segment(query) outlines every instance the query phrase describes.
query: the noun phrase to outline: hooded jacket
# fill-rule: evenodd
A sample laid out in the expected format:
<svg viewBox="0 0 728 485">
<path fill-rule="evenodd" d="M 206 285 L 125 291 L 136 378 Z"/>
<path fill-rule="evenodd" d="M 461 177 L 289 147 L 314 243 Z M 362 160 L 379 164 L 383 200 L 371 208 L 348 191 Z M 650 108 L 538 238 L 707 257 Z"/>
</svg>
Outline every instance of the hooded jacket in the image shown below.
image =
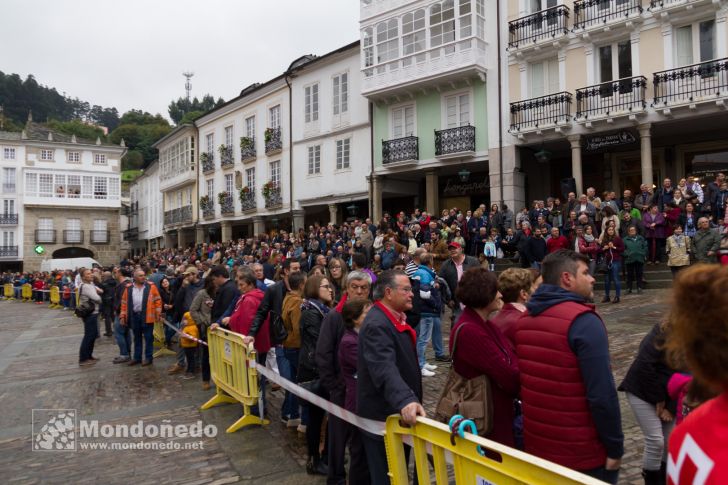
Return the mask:
<svg viewBox="0 0 728 485">
<path fill-rule="evenodd" d="M 264 297 L 264 293 L 257 288 L 240 296 L 235 305 L 235 309 L 230 317 L 229 326 L 232 331 L 245 335 L 249 335 L 252 324 L 259 306 Z M 258 353 L 264 353 L 269 351 L 271 347 L 270 334 L 268 328 L 269 320 L 266 316 L 260 331 L 256 337 L 254 343 L 255 348 Z"/>
</svg>

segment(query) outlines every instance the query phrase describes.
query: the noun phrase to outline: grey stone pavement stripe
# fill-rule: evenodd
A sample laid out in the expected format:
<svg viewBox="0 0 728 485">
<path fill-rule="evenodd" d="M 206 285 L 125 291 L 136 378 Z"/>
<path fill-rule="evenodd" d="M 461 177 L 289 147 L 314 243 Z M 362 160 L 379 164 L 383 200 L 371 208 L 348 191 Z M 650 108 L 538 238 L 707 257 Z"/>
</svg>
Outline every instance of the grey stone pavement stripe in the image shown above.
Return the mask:
<svg viewBox="0 0 728 485">
<path fill-rule="evenodd" d="M 30 329 L 25 331 L 19 336 L 9 345 L 0 351 L 0 375 L 2 375 L 8 367 L 14 360 L 18 356 L 40 335 L 42 329 L 47 328 L 47 322 L 42 319 L 38 319 L 31 325 Z"/>
</svg>

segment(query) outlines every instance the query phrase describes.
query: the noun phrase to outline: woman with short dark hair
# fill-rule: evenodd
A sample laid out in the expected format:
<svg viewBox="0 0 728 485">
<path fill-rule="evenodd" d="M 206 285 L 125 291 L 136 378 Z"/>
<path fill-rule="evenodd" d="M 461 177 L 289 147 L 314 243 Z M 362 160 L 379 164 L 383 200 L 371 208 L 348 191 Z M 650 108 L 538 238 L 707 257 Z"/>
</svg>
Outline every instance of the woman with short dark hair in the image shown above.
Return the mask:
<svg viewBox="0 0 728 485">
<path fill-rule="evenodd" d="M 498 280 L 494 273 L 480 267 L 467 270 L 463 275 L 457 287 L 456 294 L 458 301 L 465 305 L 465 309 L 451 331 L 450 350 L 455 371 L 468 380 L 485 374 L 490 380 L 493 406 L 493 429 L 484 437 L 512 447 L 515 445 L 513 429 L 514 413 L 514 400 L 518 395 L 520 386 L 519 381 L 518 359 L 509 342 L 499 329 L 488 318 L 492 312 L 499 309 L 502 303 L 501 296 L 498 290 Z"/>
</svg>

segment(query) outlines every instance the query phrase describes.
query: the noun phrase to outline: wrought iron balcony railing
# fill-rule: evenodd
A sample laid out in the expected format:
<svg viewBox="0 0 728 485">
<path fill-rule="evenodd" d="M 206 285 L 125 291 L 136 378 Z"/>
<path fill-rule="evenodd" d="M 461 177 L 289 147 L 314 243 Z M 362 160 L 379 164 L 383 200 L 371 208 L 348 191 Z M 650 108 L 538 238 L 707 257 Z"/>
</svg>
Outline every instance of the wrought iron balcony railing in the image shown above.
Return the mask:
<svg viewBox="0 0 728 485">
<path fill-rule="evenodd" d="M 465 152 L 475 152 L 475 127 L 470 125 L 466 125 L 438 131 L 435 131 L 435 155 L 439 156 L 455 154 Z"/>
<path fill-rule="evenodd" d="M 568 34 L 567 21 L 569 17 L 569 8 L 564 5 L 558 5 L 509 22 L 509 48 L 517 48 L 522 47 L 530 43 L 535 43 L 541 40 L 550 38 L 554 39 Z"/>
<path fill-rule="evenodd" d="M 106 230 L 90 230 L 90 244 L 108 244 L 110 241 L 110 231 Z"/>
<path fill-rule="evenodd" d="M 166 225 L 190 222 L 192 221 L 192 206 L 188 205 L 180 208 L 173 209 L 169 211 L 165 211 L 164 216 L 164 224 Z"/>
<path fill-rule="evenodd" d="M 728 96 L 728 57 L 668 70 L 653 73 L 654 97 L 654 106 L 667 105 L 709 100 Z"/>
<path fill-rule="evenodd" d="M 221 203 L 221 213 L 224 214 L 233 214 L 235 211 L 234 205 L 234 201 L 232 196 L 227 196 Z"/>
<path fill-rule="evenodd" d="M 638 15 L 643 11 L 641 4 L 641 0 L 578 0 L 574 2 L 574 27 L 578 29 L 584 29 L 592 26 L 604 24 L 617 19 L 626 19 L 631 16 Z"/>
<path fill-rule="evenodd" d="M 628 113 L 646 108 L 645 93 L 648 80 L 643 76 L 636 76 L 594 85 L 576 90 L 576 118 L 587 119 L 602 116 L 607 116 L 622 113 Z"/>
<path fill-rule="evenodd" d="M 662 9 L 674 7 L 678 7 L 687 5 L 699 2 L 703 2 L 706 0 L 651 0 L 649 9 L 652 10 Z M 704 3 L 711 3 L 716 3 L 708 1 Z"/>
<path fill-rule="evenodd" d="M 125 241 L 134 241 L 138 240 L 139 235 L 138 228 L 139 227 L 133 227 L 124 231 L 123 236 Z"/>
<path fill-rule="evenodd" d="M 266 129 L 266 133 L 265 150 L 266 154 L 271 154 L 277 151 L 282 150 L 282 145 L 281 128 L 279 127 L 277 128 L 270 128 Z"/>
<path fill-rule="evenodd" d="M 517 131 L 530 128 L 538 128 L 546 125 L 563 123 L 570 121 L 570 112 L 571 108 L 572 94 L 568 92 L 567 91 L 513 103 L 510 104 L 511 118 L 510 131 Z"/>
<path fill-rule="evenodd" d="M 64 244 L 82 244 L 84 239 L 84 230 L 63 230 L 63 240 Z"/>
<path fill-rule="evenodd" d="M 241 153 L 241 160 L 242 162 L 251 160 L 255 159 L 257 155 L 256 153 L 255 138 L 253 137 L 242 137 L 241 140 L 241 147 L 240 145 Z"/>
<path fill-rule="evenodd" d="M 419 160 L 418 136 L 408 136 L 406 137 L 390 140 L 382 140 L 382 152 L 383 164 L 393 163 L 402 161 L 413 160 Z"/>
<path fill-rule="evenodd" d="M 56 244 L 56 230 L 52 229 L 35 229 L 35 243 L 49 243 Z"/>
<path fill-rule="evenodd" d="M 215 171 L 214 154 L 212 153 L 202 153 L 207 157 L 201 157 L 200 161 L 202 166 L 202 171 L 206 174 Z"/>
<path fill-rule="evenodd" d="M 18 255 L 18 246 L 0 246 L 0 257 L 17 257 Z"/>
<path fill-rule="evenodd" d="M 247 211 L 256 209 L 257 205 L 254 191 L 250 191 L 249 193 L 240 198 L 242 211 Z"/>
<path fill-rule="evenodd" d="M 232 146 L 227 146 L 223 145 L 220 149 L 221 167 L 226 168 L 234 166 L 233 150 Z"/>
<path fill-rule="evenodd" d="M 17 225 L 18 223 L 18 214 L 3 213 L 5 214 L 0 214 L 0 225 Z"/>
<path fill-rule="evenodd" d="M 201 206 L 203 217 L 207 219 L 212 218 L 216 215 L 215 214 L 214 204 L 210 203 L 209 204 Z"/>
<path fill-rule="evenodd" d="M 273 208 L 278 207 L 282 205 L 282 197 L 280 187 L 275 189 L 271 189 L 266 198 L 265 196 L 265 208 Z"/>
</svg>

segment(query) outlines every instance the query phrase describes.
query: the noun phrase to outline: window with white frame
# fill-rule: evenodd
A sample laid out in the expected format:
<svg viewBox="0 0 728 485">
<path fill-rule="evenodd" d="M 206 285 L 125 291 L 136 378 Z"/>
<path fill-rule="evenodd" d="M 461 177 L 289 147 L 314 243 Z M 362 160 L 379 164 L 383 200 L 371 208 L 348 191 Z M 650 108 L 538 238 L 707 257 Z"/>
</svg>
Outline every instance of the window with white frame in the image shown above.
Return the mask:
<svg viewBox="0 0 728 485">
<path fill-rule="evenodd" d="M 350 169 L 350 139 L 349 138 L 345 139 L 336 141 L 336 170 Z"/>
<path fill-rule="evenodd" d="M 319 94 L 319 83 L 304 87 L 305 122 L 308 123 L 318 120 Z"/>
<path fill-rule="evenodd" d="M 464 93 L 445 97 L 446 119 L 446 128 L 452 128 L 467 125 L 471 123 L 470 112 L 470 97 L 469 93 Z"/>
<path fill-rule="evenodd" d="M 93 193 L 93 189 L 94 185 L 92 176 L 82 176 L 82 198 L 87 199 L 93 198 L 94 194 Z"/>
<path fill-rule="evenodd" d="M 399 57 L 398 19 L 394 18 L 377 24 L 376 29 L 376 58 L 378 64 L 393 60 Z"/>
<path fill-rule="evenodd" d="M 121 183 L 120 178 L 108 178 L 109 194 L 109 199 L 118 199 L 120 196 L 120 187 Z"/>
<path fill-rule="evenodd" d="M 54 223 L 52 218 L 40 217 L 37 222 L 36 241 L 39 242 L 54 242 L 55 238 Z"/>
<path fill-rule="evenodd" d="M 207 152 L 210 157 L 214 154 L 214 135 L 215 134 L 211 133 L 206 135 L 206 140 Z"/>
<path fill-rule="evenodd" d="M 632 68 L 631 45 L 630 39 L 625 41 L 599 47 L 598 50 L 598 78 L 601 83 L 632 77 Z"/>
<path fill-rule="evenodd" d="M 425 13 L 425 9 L 421 9 L 405 14 L 402 18 L 402 26 L 403 56 L 414 54 L 425 50 L 426 46 Z M 412 59 L 406 59 L 404 65 L 409 65 Z"/>
<path fill-rule="evenodd" d="M 233 193 L 234 187 L 234 185 L 233 174 L 225 174 L 225 190 L 229 195 Z"/>
<path fill-rule="evenodd" d="M 36 196 L 38 189 L 38 181 L 37 174 L 33 173 L 25 173 L 25 189 L 26 195 L 31 196 Z"/>
<path fill-rule="evenodd" d="M 392 109 L 392 137 L 395 139 L 413 135 L 415 131 L 415 109 L 413 104 Z"/>
<path fill-rule="evenodd" d="M 476 0 L 476 34 L 478 38 L 485 40 L 485 0 Z"/>
<path fill-rule="evenodd" d="M 176 208 L 181 208 L 183 205 L 183 194 L 182 190 L 178 190 L 180 191 L 177 191 L 177 204 Z"/>
<path fill-rule="evenodd" d="M 214 179 L 207 179 L 206 181 L 207 191 L 207 195 L 209 199 L 213 200 L 214 196 Z"/>
<path fill-rule="evenodd" d="M 8 193 L 14 193 L 16 189 L 16 168 L 10 167 L 11 168 L 5 167 L 7 168 L 3 168 L 3 192 Z"/>
<path fill-rule="evenodd" d="M 3 247 L 10 247 L 15 246 L 15 232 L 13 231 L 3 231 L 3 235 L 2 242 Z"/>
<path fill-rule="evenodd" d="M 39 197 L 53 197 L 53 174 L 47 174 L 41 173 L 43 174 L 39 174 Z"/>
<path fill-rule="evenodd" d="M 339 115 L 348 111 L 348 73 L 343 73 L 333 77 L 332 88 L 333 86 L 333 115 Z"/>
<path fill-rule="evenodd" d="M 76 199 L 80 198 L 81 194 L 81 176 L 77 175 L 69 175 L 68 178 L 67 193 L 67 197 Z"/>
<path fill-rule="evenodd" d="M 82 241 L 81 219 L 77 218 L 70 218 L 66 220 L 66 227 L 64 237 L 64 242 L 69 243 L 81 243 Z"/>
<path fill-rule="evenodd" d="M 50 149 L 41 149 L 40 154 L 42 162 L 43 161 L 50 161 L 54 160 L 54 150 Z"/>
<path fill-rule="evenodd" d="M 68 152 L 67 153 L 67 162 L 70 163 L 80 163 L 81 159 L 80 154 L 80 152 L 76 151 L 70 151 Z"/>
<path fill-rule="evenodd" d="M 320 173 L 320 165 L 321 145 L 308 146 L 308 174 L 311 175 Z"/>
<path fill-rule="evenodd" d="M 270 179 L 276 187 L 280 187 L 280 161 L 275 161 L 270 163 Z"/>
<path fill-rule="evenodd" d="M 225 145 L 230 149 L 232 149 L 233 145 L 233 126 L 228 126 L 226 127 L 225 128 Z"/>
<path fill-rule="evenodd" d="M 458 12 L 459 18 L 459 38 L 462 39 L 472 36 L 472 7 L 471 0 L 459 0 Z"/>
<path fill-rule="evenodd" d="M 374 65 L 374 35 L 373 28 L 369 27 L 364 29 L 362 36 L 361 44 L 362 48 L 362 65 L 365 69 Z M 366 70 L 365 73 L 366 76 L 370 76 L 372 74 L 371 70 Z"/>
<path fill-rule="evenodd" d="M 55 174 L 55 196 L 61 198 L 65 198 L 66 194 L 66 176 L 63 174 Z"/>
<path fill-rule="evenodd" d="M 280 127 L 280 105 L 276 105 L 269 109 L 269 128 L 275 129 Z"/>
<path fill-rule="evenodd" d="M 715 20 L 712 19 L 695 23 L 677 28 L 675 33 L 676 63 L 676 67 L 686 66 L 712 60 L 716 58 L 716 31 Z"/>
<path fill-rule="evenodd" d="M 246 169 L 246 186 L 250 189 L 251 193 L 255 191 L 255 167 L 251 167 L 251 168 Z"/>
<path fill-rule="evenodd" d="M 11 147 L 5 147 L 3 150 L 3 155 L 5 160 L 15 160 L 16 158 L 16 149 Z"/>
<path fill-rule="evenodd" d="M 558 61 L 556 57 L 545 60 L 538 62 L 530 63 L 528 67 L 531 97 L 535 98 L 559 92 L 559 74 Z"/>
<path fill-rule="evenodd" d="M 15 200 L 13 199 L 4 199 L 3 202 L 3 214 L 6 216 L 10 215 L 14 215 L 16 214 L 15 207 Z"/>
<path fill-rule="evenodd" d="M 107 159 L 105 154 L 94 154 L 93 163 L 96 165 L 102 165 L 107 163 Z"/>
<path fill-rule="evenodd" d="M 108 182 L 106 177 L 94 177 L 94 199 L 106 199 L 108 194 Z"/>
<path fill-rule="evenodd" d="M 253 139 L 255 138 L 255 116 L 252 116 L 245 119 L 246 138 L 247 137 Z"/>
<path fill-rule="evenodd" d="M 101 243 L 108 242 L 108 221 L 105 219 L 93 219 L 93 229 L 91 235 L 91 242 L 97 242 Z"/>
<path fill-rule="evenodd" d="M 455 11 L 454 0 L 446 0 L 430 7 L 430 43 L 431 47 L 435 47 L 455 41 Z"/>
</svg>

